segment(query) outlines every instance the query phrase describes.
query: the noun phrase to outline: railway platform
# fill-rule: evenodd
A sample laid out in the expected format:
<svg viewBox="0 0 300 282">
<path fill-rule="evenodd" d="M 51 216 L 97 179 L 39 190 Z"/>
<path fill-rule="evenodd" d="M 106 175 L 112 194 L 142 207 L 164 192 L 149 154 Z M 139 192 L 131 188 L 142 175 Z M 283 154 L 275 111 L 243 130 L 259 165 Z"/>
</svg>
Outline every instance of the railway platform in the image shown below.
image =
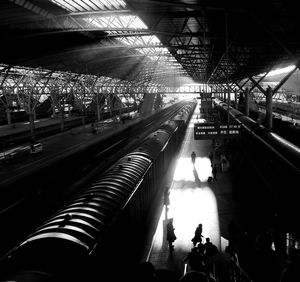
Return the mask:
<svg viewBox="0 0 300 282">
<path fill-rule="evenodd" d="M 42 151 L 30 154 L 27 149 L 27 154 L 23 154 L 1 162 L 1 157 L 4 153 L 0 151 L 0 189 L 1 193 L 0 210 L 1 225 L 5 227 L 0 237 L 1 244 L 0 251 L 1 257 L 7 253 L 21 238 L 30 232 L 32 232 L 31 227 L 40 223 L 41 218 L 47 216 L 57 208 L 61 203 L 60 198 L 65 199 L 72 191 L 69 189 L 60 189 L 67 186 L 69 180 L 73 181 L 76 185 L 80 185 L 82 174 L 75 172 L 76 159 L 72 158 L 73 154 L 79 154 L 88 146 L 92 146 L 100 144 L 112 135 L 118 134 L 132 124 L 138 122 L 138 119 L 128 120 L 124 123 L 120 122 L 108 123 L 102 124 L 101 129 L 93 134 L 91 124 L 82 125 L 48 137 L 38 139 L 39 144 L 42 144 Z M 23 127 L 19 124 L 14 128 L 5 132 L 8 134 Z M 16 146 L 24 152 L 24 147 L 29 147 L 29 143 Z M 83 163 L 84 159 L 80 158 L 77 161 Z M 88 177 L 88 172 L 85 172 L 84 177 Z M 18 209 L 22 209 L 21 213 Z M 42 212 L 45 208 L 46 212 Z M 69 159 L 73 160 L 71 163 Z"/>
<path fill-rule="evenodd" d="M 151 262 L 156 270 L 166 270 L 175 275 L 177 280 L 190 270 L 186 257 L 193 247 L 192 239 L 198 223 L 203 225 L 202 244 L 208 238 L 218 249 L 220 254 L 224 254 L 226 246 L 235 243 L 235 251 L 250 257 L 250 246 L 241 241 L 247 238 L 247 230 L 245 226 L 249 220 L 249 215 L 255 221 L 255 214 L 250 212 L 245 215 L 243 204 L 235 195 L 234 175 L 230 167 L 221 167 L 221 160 L 223 156 L 221 140 L 213 146 L 212 140 L 194 140 L 194 124 L 200 114 L 197 106 L 187 129 L 178 157 L 166 178 L 163 185 L 169 189 L 169 206 L 164 205 L 164 194 L 162 190 L 155 205 L 160 207 L 153 215 L 155 219 L 146 245 L 142 261 Z M 175 234 L 177 238 L 173 244 L 174 250 L 170 251 L 166 237 L 166 224 L 172 217 Z M 266 272 L 272 270 L 275 276 L 280 273 L 282 264 L 277 262 L 268 268 L 268 263 L 264 264 Z M 238 271 L 245 281 L 252 281 L 247 272 L 241 265 L 237 263 Z M 209 179 L 212 175 L 212 164 L 217 164 L 217 181 L 210 182 Z M 195 166 L 191 161 L 191 154 L 194 150 L 196 154 Z M 209 157 L 210 152 L 214 152 L 212 162 Z"/>
<path fill-rule="evenodd" d="M 90 123 L 84 124 L 53 135 L 41 138 L 36 141 L 43 145 L 43 152 L 32 155 L 34 154 L 28 154 L 9 161 L 1 164 L 0 177 L 0 186 L 14 178 L 32 170 L 37 169 L 63 158 L 75 150 L 92 142 L 99 142 L 113 132 L 118 131 L 136 121 L 137 120 L 129 120 L 124 123 L 120 122 L 107 121 L 100 124 L 99 123 L 97 132 L 93 133 L 92 128 Z M 17 123 L 14 127 L 10 126 L 0 126 L 0 138 L 10 138 L 19 133 L 29 131 L 29 124 L 25 122 L 26 123 Z M 59 119 L 44 119 L 36 122 L 36 128 L 42 128 L 51 125 L 56 125 L 60 123 Z M 0 148 L 0 157 L 4 158 L 7 153 L 12 150 Z M 12 148 L 21 149 L 25 146 L 29 146 L 29 141 L 25 144 L 17 145 Z M 82 119 L 81 117 L 74 117 L 67 120 L 73 120 Z"/>
</svg>

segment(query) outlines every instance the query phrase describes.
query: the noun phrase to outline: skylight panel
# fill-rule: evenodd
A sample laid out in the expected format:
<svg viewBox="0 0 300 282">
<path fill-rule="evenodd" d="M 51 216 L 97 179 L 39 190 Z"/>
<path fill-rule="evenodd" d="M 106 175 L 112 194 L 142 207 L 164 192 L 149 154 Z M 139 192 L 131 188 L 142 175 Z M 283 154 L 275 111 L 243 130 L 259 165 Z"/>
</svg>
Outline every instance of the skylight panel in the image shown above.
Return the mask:
<svg viewBox="0 0 300 282">
<path fill-rule="evenodd" d="M 69 11 L 74 12 L 78 11 L 75 7 L 70 4 L 70 0 L 69 2 L 67 2 L 63 0 L 52 0 L 50 1 L 65 9 Z"/>
<path fill-rule="evenodd" d="M 141 48 L 136 49 L 138 52 L 146 56 L 148 55 L 151 60 L 159 62 L 160 61 L 164 63 L 169 67 L 175 66 L 176 69 L 183 68 L 172 55 L 167 48 L 165 48 L 156 35 L 140 35 L 128 34 L 133 30 L 143 30 L 147 31 L 148 29 L 147 25 L 136 15 L 121 15 L 117 14 L 108 16 L 104 14 L 100 15 L 87 16 L 82 18 L 86 23 L 88 27 L 94 26 L 96 28 L 103 29 L 106 33 L 116 35 L 118 36 L 118 40 L 124 44 L 131 46 L 136 45 L 140 45 Z M 49 0 L 70 12 L 77 13 L 75 12 L 110 10 L 126 9 L 126 3 L 122 0 Z M 184 53 L 181 49 L 176 53 Z M 131 36 L 121 36 L 124 34 Z"/>
<path fill-rule="evenodd" d="M 124 28 L 143 29 L 147 29 L 147 26 L 136 16 L 131 15 L 129 15 L 124 16 L 100 16 L 94 17 L 96 16 L 84 18 L 85 21 L 89 23 L 92 21 L 94 21 L 98 27 L 110 29 L 113 28 Z M 110 33 L 109 29 L 107 32 Z"/>
<path fill-rule="evenodd" d="M 115 8 L 124 8 L 126 7 L 126 3 L 124 1 L 120 0 L 92 0 L 96 2 L 100 2 L 104 5 L 110 9 Z"/>
<path fill-rule="evenodd" d="M 85 11 L 84 7 L 81 5 L 80 5 L 75 1 L 68 1 L 69 4 L 77 9 L 75 10 L 77 11 L 81 11 L 79 12 Z M 67 1 L 60 1 L 66 3 Z M 59 0 L 55 0 L 57 1 Z M 80 2 L 79 0 L 78 2 Z"/>
<path fill-rule="evenodd" d="M 91 1 L 81 0 L 73 0 L 73 2 L 77 4 L 81 7 L 82 11 L 90 11 L 94 9 L 92 9 L 93 3 L 92 5 Z"/>
<path fill-rule="evenodd" d="M 120 0 L 49 0 L 52 2 L 71 12 L 76 12 L 81 11 L 79 12 L 88 11 L 106 10 L 111 9 L 113 10 L 118 9 L 122 9 L 126 8 L 126 4 L 124 1 Z"/>
<path fill-rule="evenodd" d="M 90 2 L 88 4 L 89 8 L 90 6 L 92 10 L 99 10 L 99 6 L 95 5 L 94 1 L 87 1 Z"/>
<path fill-rule="evenodd" d="M 92 0 L 90 1 L 94 3 L 93 4 L 97 7 L 96 10 L 100 10 L 99 9 L 101 10 L 105 10 L 106 8 L 101 2 L 101 1 L 96 0 Z"/>
</svg>

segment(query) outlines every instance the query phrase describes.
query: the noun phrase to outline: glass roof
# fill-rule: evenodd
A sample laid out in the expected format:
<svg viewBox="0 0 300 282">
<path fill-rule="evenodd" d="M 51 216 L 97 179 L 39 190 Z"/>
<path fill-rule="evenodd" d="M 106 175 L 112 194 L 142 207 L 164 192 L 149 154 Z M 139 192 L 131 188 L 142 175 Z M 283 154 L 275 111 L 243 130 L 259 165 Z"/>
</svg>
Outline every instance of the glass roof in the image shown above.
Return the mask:
<svg viewBox="0 0 300 282">
<path fill-rule="evenodd" d="M 122 9 L 126 7 L 126 3 L 124 1 L 120 0 L 49 0 L 52 2 L 56 4 L 69 11 L 74 12 L 94 11 L 105 10 L 109 10 Z"/>
<path fill-rule="evenodd" d="M 181 71 L 177 73 L 188 75 L 186 72 L 173 56 L 168 49 L 164 47 L 157 36 L 149 34 L 150 35 L 139 35 L 139 32 L 149 32 L 146 24 L 136 15 L 104 15 L 99 14 L 91 16 L 88 12 L 86 16 L 82 15 L 82 19 L 86 22 L 87 26 L 93 26 L 97 28 L 102 29 L 109 34 L 117 35 L 116 39 L 126 45 L 132 46 L 137 45 L 136 51 L 148 57 L 151 61 L 155 62 L 159 61 L 165 63 L 160 65 L 166 73 L 168 69 Z M 98 11 L 127 9 L 126 3 L 121 0 L 49 0 L 72 13 L 81 12 Z M 129 31 L 133 33 L 128 36 Z"/>
<path fill-rule="evenodd" d="M 147 29 L 147 27 L 141 20 L 138 16 L 130 15 L 120 15 L 118 16 L 95 16 L 84 18 L 84 19 L 88 24 L 92 24 L 97 27 L 101 28 L 112 29 L 120 29 L 124 28 L 131 29 Z"/>
</svg>

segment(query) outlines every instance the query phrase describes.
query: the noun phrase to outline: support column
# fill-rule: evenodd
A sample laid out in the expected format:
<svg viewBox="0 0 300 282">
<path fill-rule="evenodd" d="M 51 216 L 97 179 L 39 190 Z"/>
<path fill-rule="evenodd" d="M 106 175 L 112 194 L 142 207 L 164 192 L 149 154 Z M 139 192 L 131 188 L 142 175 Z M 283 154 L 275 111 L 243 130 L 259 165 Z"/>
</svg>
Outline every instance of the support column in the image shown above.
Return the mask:
<svg viewBox="0 0 300 282">
<path fill-rule="evenodd" d="M 227 123 L 231 122 L 230 121 L 229 109 L 230 105 L 230 91 L 231 90 L 227 89 Z"/>
<path fill-rule="evenodd" d="M 249 89 L 248 86 L 245 90 L 244 95 L 245 93 L 245 115 L 248 116 L 249 116 L 249 103 L 250 105 L 249 100 Z"/>
<path fill-rule="evenodd" d="M 266 126 L 268 129 L 272 129 L 273 120 L 272 107 L 272 101 L 273 91 L 271 87 L 269 86 L 266 90 Z"/>
<path fill-rule="evenodd" d="M 237 90 L 235 90 L 234 95 L 234 101 L 235 109 L 238 109 L 238 105 L 237 94 Z"/>
<path fill-rule="evenodd" d="M 60 106 L 60 110 L 61 120 L 61 131 L 64 131 L 65 127 L 65 123 L 64 110 L 64 103 L 63 106 Z"/>
<path fill-rule="evenodd" d="M 99 99 L 99 95 L 97 92 L 96 97 L 96 104 L 97 116 L 97 120 L 99 123 L 101 119 L 100 110 Z"/>
<path fill-rule="evenodd" d="M 142 105 L 140 109 L 140 114 L 146 116 L 144 115 L 148 115 L 152 113 L 154 102 L 156 95 L 155 93 L 145 93 L 144 96 Z"/>
<path fill-rule="evenodd" d="M 10 125 L 11 123 L 11 112 L 9 108 L 6 109 L 7 124 Z"/>
<path fill-rule="evenodd" d="M 34 118 L 34 114 L 33 112 L 29 112 L 28 114 L 29 118 L 30 128 L 30 141 L 31 143 L 35 143 L 35 127 Z"/>
</svg>

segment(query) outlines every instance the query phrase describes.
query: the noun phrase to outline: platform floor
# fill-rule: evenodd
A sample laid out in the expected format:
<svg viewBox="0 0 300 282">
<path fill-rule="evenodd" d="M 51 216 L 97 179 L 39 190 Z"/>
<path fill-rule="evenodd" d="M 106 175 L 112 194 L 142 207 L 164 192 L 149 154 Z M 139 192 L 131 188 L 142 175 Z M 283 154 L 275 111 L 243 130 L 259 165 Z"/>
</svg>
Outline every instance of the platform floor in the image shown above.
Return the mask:
<svg viewBox="0 0 300 282">
<path fill-rule="evenodd" d="M 175 272 L 178 278 L 182 276 L 188 268 L 186 264 L 183 260 L 193 246 L 191 240 L 194 236 L 194 232 L 198 224 L 203 224 L 203 243 L 205 243 L 205 238 L 210 238 L 211 242 L 217 246 L 219 250 L 223 250 L 228 244 L 228 226 L 234 220 L 236 224 L 240 220 L 239 205 L 232 196 L 232 186 L 230 172 L 222 172 L 219 165 L 217 176 L 217 181 L 208 183 L 208 177 L 212 175 L 212 168 L 209 153 L 214 151 L 212 144 L 212 140 L 194 140 L 194 123 L 197 122 L 196 118 L 200 116 L 199 107 L 197 107 L 187 129 L 182 146 L 174 167 L 171 177 L 167 182 L 170 188 L 170 204 L 167 211 L 164 205 L 157 216 L 159 220 L 152 238 L 147 255 L 146 260 L 151 262 L 157 269 L 167 269 Z M 175 235 L 178 237 L 174 243 L 174 251 L 170 252 L 166 238 L 166 219 L 173 218 L 173 224 L 175 228 Z M 191 154 L 194 150 L 196 154 L 196 161 L 194 167 L 191 161 Z M 213 163 L 220 164 L 220 157 L 214 154 Z"/>
<path fill-rule="evenodd" d="M 92 132 L 91 124 L 87 124 L 76 127 L 54 135 L 38 139 L 37 142 L 40 142 L 43 146 L 43 152 L 36 154 L 32 154 L 22 158 L 18 158 L 18 159 L 5 164 L 0 164 L 0 187 L 14 180 L 17 175 L 21 175 L 27 172 L 35 169 L 39 169 L 43 166 L 49 163 L 54 162 L 59 159 L 77 149 L 90 143 L 99 142 L 104 139 L 114 131 L 118 131 L 137 121 L 135 120 L 129 120 L 122 124 L 122 122 L 104 125 L 95 135 Z M 28 123 L 19 123 L 13 128 L 6 126 L 0 126 L 0 136 L 11 135 L 16 134 L 14 133 L 28 130 Z M 60 122 L 59 119 L 44 119 L 36 124 L 41 127 Z M 6 150 L 0 150 L 0 156 L 5 154 Z M 18 145 L 22 147 L 24 145 Z"/>
</svg>

